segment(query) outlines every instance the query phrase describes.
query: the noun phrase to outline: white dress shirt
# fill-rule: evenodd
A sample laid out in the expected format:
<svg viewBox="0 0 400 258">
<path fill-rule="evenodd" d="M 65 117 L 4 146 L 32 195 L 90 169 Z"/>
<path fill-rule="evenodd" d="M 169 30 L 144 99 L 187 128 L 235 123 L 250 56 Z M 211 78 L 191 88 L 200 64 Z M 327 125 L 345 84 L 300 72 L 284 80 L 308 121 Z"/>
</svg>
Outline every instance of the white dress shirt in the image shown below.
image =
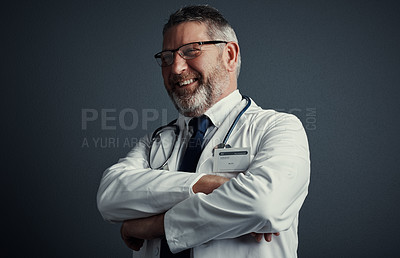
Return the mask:
<svg viewBox="0 0 400 258">
<path fill-rule="evenodd" d="M 309 181 L 310 165 L 307 138 L 301 123 L 295 116 L 270 110 L 263 110 L 253 102 L 249 108 L 239 120 L 228 141 L 233 148 L 249 147 L 251 160 L 249 168 L 245 171 L 238 173 L 213 173 L 213 148 L 223 140 L 233 121 L 246 104 L 238 89 L 213 106 L 205 113 L 214 124 L 206 132 L 203 152 L 197 166 L 196 173 L 178 172 L 178 168 L 188 140 L 191 134 L 188 125 L 190 118 L 180 115 L 176 123 L 180 129 L 179 135 L 166 170 L 154 170 L 149 167 L 148 157 L 151 134 L 143 137 L 127 156 L 105 171 L 98 192 L 98 207 L 105 220 L 114 221 L 145 217 L 166 212 L 164 224 L 167 241 L 172 252 L 178 252 L 192 247 L 192 257 L 197 258 L 243 258 L 247 257 L 262 258 L 297 257 L 298 236 L 297 238 L 298 214 L 307 194 Z M 232 179 L 209 194 L 193 194 L 192 187 L 204 174 L 224 176 Z M 146 241 L 140 252 L 133 252 L 133 257 L 159 257 L 160 239 Z M 279 237 L 274 236 L 272 242 L 263 241 L 259 243 L 248 233 L 252 232 L 267 233 L 281 232 Z"/>
</svg>

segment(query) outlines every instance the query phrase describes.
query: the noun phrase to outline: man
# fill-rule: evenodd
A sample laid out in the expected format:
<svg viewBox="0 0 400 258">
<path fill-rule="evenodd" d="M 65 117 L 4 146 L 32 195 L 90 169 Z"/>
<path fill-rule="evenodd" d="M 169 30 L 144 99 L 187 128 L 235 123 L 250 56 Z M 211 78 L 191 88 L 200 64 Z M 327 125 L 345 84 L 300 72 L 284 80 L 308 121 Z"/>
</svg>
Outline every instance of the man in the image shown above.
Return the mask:
<svg viewBox="0 0 400 258">
<path fill-rule="evenodd" d="M 180 114 L 175 123 L 179 131 L 176 143 L 171 136 L 172 150 L 158 170 L 152 165 L 160 154 L 159 149 L 153 154 L 151 135 L 144 137 L 126 157 L 105 171 L 98 191 L 98 207 L 105 220 L 122 222 L 121 235 L 128 247 L 139 252 L 134 252 L 134 257 L 160 257 L 168 257 L 169 251 L 178 255 L 191 255 L 195 258 L 224 257 L 234 258 L 297 257 L 297 236 L 298 214 L 307 194 L 310 164 L 307 139 L 300 121 L 292 115 L 262 109 L 250 100 L 244 100 L 237 89 L 237 78 L 240 67 L 239 46 L 233 29 L 217 10 L 208 6 L 191 6 L 180 9 L 171 16 L 163 31 L 163 51 L 155 55 L 161 65 L 165 88 Z M 244 160 L 235 165 L 246 167 L 241 171 L 226 169 L 230 165 L 217 155 L 222 149 L 229 155 L 243 154 Z M 227 138 L 230 149 L 213 148 Z M 191 143 L 195 137 L 197 142 L 194 151 Z M 196 120 L 201 126 L 189 122 Z M 273 232 L 277 236 L 271 241 Z M 205 124 L 204 129 L 198 129 Z"/>
</svg>

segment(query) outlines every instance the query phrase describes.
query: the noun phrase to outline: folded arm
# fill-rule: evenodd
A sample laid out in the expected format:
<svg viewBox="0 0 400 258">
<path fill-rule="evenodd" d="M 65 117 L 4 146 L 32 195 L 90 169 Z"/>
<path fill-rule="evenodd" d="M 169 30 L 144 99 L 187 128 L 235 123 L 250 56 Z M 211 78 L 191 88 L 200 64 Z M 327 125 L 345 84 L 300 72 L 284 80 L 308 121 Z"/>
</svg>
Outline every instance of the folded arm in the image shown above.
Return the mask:
<svg viewBox="0 0 400 258">
<path fill-rule="evenodd" d="M 140 250 L 144 243 L 144 240 L 149 240 L 162 237 L 165 235 L 164 224 L 164 214 L 160 214 L 152 216 L 146 218 L 134 219 L 127 220 L 122 223 L 121 230 L 121 237 L 127 246 L 133 250 L 138 251 Z M 193 187 L 193 191 L 196 193 L 203 193 L 208 194 L 219 187 L 226 182 L 230 180 L 223 177 L 211 175 L 204 175 Z M 254 237 L 257 242 L 261 242 L 263 237 L 268 242 L 272 241 L 272 233 L 257 233 L 253 232 L 251 235 Z M 274 235 L 279 236 L 279 233 L 274 233 Z"/>
<path fill-rule="evenodd" d="M 227 182 L 208 195 L 200 193 L 190 197 L 171 208 L 165 215 L 165 233 L 170 247 L 173 252 L 177 252 L 194 247 L 215 239 L 235 238 L 252 232 L 265 233 L 281 232 L 290 228 L 300 209 L 307 194 L 309 179 L 309 157 L 307 139 L 300 121 L 296 118 L 289 116 L 287 118 L 276 122 L 273 127 L 266 131 L 260 140 L 258 151 L 248 170 Z"/>
<path fill-rule="evenodd" d="M 147 159 L 150 139 L 147 135 L 146 137 L 142 138 L 132 151 L 128 153 L 127 157 L 123 158 L 116 164 L 107 169 L 103 174 L 97 196 L 97 200 L 98 208 L 104 219 L 110 221 L 123 221 L 128 219 L 143 218 L 163 213 L 178 203 L 194 194 L 192 190 L 193 184 L 204 175 L 191 173 L 162 170 L 154 170 L 149 167 Z"/>
</svg>

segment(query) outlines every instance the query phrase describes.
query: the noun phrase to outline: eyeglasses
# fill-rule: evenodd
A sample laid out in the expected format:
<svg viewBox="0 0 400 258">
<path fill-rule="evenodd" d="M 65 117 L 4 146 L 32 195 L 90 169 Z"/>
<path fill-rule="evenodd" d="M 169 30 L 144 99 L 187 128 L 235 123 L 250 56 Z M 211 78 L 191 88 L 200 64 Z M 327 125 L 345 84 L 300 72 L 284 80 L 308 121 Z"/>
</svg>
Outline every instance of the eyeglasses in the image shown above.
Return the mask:
<svg viewBox="0 0 400 258">
<path fill-rule="evenodd" d="M 188 60 L 193 59 L 201 55 L 202 52 L 201 47 L 203 45 L 210 44 L 229 43 L 225 41 L 204 41 L 202 42 L 194 42 L 185 44 L 174 50 L 165 50 L 158 53 L 154 55 L 158 63 L 161 67 L 164 67 L 172 65 L 174 61 L 174 53 L 177 52 L 183 59 Z"/>
</svg>

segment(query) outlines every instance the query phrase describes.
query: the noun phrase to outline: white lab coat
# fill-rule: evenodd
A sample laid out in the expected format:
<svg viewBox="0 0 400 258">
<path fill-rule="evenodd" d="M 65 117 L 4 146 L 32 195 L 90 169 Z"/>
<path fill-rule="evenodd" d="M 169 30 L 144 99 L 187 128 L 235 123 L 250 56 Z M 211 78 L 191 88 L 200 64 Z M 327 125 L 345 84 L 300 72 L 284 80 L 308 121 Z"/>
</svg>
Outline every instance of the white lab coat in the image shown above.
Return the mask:
<svg viewBox="0 0 400 258">
<path fill-rule="evenodd" d="M 251 161 L 249 168 L 242 173 L 213 173 L 213 162 L 212 149 L 221 142 L 232 123 L 245 104 L 237 90 L 230 95 L 214 105 L 207 113 L 216 127 L 213 135 L 205 147 L 199 160 L 196 173 L 176 172 L 184 147 L 181 142 L 187 135 L 187 121 L 181 115 L 176 123 L 181 127 L 180 135 L 168 164 L 169 170 L 153 170 L 149 168 L 147 159 L 149 148 L 150 136 L 145 136 L 127 156 L 105 171 L 98 192 L 98 207 L 103 217 L 109 221 L 122 221 L 128 219 L 145 217 L 166 212 L 164 225 L 167 239 L 172 252 L 178 252 L 192 247 L 192 258 L 244 258 L 248 257 L 261 258 L 297 257 L 297 236 L 298 214 L 307 194 L 309 181 L 310 165 L 307 138 L 301 122 L 294 116 L 270 110 L 263 110 L 253 102 L 238 122 L 228 142 L 233 147 L 250 147 Z M 208 195 L 193 193 L 192 187 L 203 174 L 214 174 L 231 178 L 232 179 Z M 133 257 L 159 258 L 160 239 L 146 241 L 140 252 L 133 252 Z M 248 233 L 252 232 L 281 232 L 280 237 L 274 237 L 271 243 L 264 241 L 259 243 Z"/>
</svg>

